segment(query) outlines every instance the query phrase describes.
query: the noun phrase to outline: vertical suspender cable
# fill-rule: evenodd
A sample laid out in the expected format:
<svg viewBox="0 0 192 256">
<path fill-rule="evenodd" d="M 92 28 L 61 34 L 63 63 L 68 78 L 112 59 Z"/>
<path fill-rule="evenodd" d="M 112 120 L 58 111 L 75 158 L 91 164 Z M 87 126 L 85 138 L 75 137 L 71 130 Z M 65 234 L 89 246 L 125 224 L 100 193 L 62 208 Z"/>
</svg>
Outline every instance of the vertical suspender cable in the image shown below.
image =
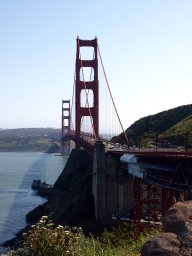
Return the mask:
<svg viewBox="0 0 192 256">
<path fill-rule="evenodd" d="M 129 143 L 127 135 L 125 132 L 119 116 L 115 103 L 113 98 L 109 84 L 107 78 L 103 63 L 101 55 L 99 48 L 99 45 L 97 44 L 99 54 L 102 66 L 102 67 L 106 81 L 109 91 L 113 104 L 114 107 L 119 121 L 123 132 L 124 134 L 125 139 L 127 143 L 128 146 L 129 144 Z"/>
</svg>

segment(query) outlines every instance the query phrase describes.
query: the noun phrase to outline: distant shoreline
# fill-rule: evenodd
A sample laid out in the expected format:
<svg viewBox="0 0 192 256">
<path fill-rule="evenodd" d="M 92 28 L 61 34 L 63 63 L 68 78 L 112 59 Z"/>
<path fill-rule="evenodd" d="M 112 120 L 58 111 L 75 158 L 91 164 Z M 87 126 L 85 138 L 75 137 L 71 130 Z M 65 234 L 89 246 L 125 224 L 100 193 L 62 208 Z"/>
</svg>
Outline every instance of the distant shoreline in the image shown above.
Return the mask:
<svg viewBox="0 0 192 256">
<path fill-rule="evenodd" d="M 60 151 L 60 145 L 61 133 L 60 129 L 44 128 L 21 128 L 19 129 L 0 129 L 0 152 L 40 152 L 55 153 L 59 153 Z"/>
</svg>

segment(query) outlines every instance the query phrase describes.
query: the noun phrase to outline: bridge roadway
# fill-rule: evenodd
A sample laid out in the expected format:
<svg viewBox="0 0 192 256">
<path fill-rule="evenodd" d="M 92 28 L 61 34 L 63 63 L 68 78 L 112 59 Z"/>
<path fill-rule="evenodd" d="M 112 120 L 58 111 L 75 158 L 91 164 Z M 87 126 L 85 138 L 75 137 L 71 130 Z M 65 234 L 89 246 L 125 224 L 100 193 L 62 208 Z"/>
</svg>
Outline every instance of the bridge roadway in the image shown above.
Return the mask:
<svg viewBox="0 0 192 256">
<path fill-rule="evenodd" d="M 141 170 L 145 169 L 143 176 L 139 178 L 154 184 L 158 184 L 162 187 L 172 189 L 179 191 L 184 191 L 188 190 L 192 188 L 192 150 L 185 150 L 174 148 L 154 148 L 150 149 L 144 148 L 130 148 L 128 149 L 127 145 L 121 145 L 118 143 L 113 143 L 102 138 L 99 138 L 103 143 L 105 147 L 105 155 L 109 155 L 117 159 L 120 164 L 121 169 L 128 170 L 128 166 L 125 167 L 120 161 L 120 157 L 124 154 L 130 154 L 135 155 L 139 159 L 137 164 L 137 168 Z M 65 135 L 64 139 L 76 141 L 75 142 L 78 146 L 83 148 L 92 155 L 94 154 L 95 143 L 96 143 L 95 139 L 89 134 L 82 133 L 79 138 L 76 137 L 74 130 L 69 134 Z M 141 173 L 143 171 L 138 171 Z"/>
<path fill-rule="evenodd" d="M 97 140 L 102 140 L 105 146 L 105 153 L 108 154 L 118 155 L 120 156 L 126 153 L 129 154 L 133 154 L 137 156 L 143 157 L 170 158 L 185 159 L 192 160 L 192 150 L 187 149 L 189 150 L 174 148 L 155 148 L 157 147 L 151 148 L 130 148 L 129 149 L 127 145 L 122 145 L 118 143 L 113 143 L 101 137 Z M 72 140 L 78 143 L 80 147 L 84 148 L 86 150 L 91 154 L 93 154 L 94 148 L 95 143 L 96 141 L 92 135 L 85 133 L 81 133 L 81 134 L 80 138 L 76 138 L 75 131 L 71 131 L 70 134 L 66 134 L 63 139 L 66 140 Z"/>
<path fill-rule="evenodd" d="M 121 145 L 117 143 L 112 143 L 102 138 L 98 139 L 103 142 L 96 141 L 92 136 L 83 133 L 80 137 L 76 137 L 75 132 L 71 132 L 62 139 L 75 141 L 76 145 L 83 148 L 93 156 L 93 164 L 92 191 L 94 199 L 96 219 L 103 220 L 107 218 L 111 219 L 114 214 L 118 213 L 118 216 L 127 216 L 133 213 L 135 231 L 140 230 L 140 226 L 141 221 L 146 219 L 156 221 L 158 216 L 163 217 L 166 211 L 174 202 L 178 198 L 185 193 L 186 198 L 192 198 L 192 152 L 188 150 L 161 148 L 146 149 L 144 148 L 129 148 L 125 145 Z M 128 161 L 123 162 L 121 158 L 126 157 L 126 153 L 128 158 L 134 157 L 136 161 Z"/>
</svg>

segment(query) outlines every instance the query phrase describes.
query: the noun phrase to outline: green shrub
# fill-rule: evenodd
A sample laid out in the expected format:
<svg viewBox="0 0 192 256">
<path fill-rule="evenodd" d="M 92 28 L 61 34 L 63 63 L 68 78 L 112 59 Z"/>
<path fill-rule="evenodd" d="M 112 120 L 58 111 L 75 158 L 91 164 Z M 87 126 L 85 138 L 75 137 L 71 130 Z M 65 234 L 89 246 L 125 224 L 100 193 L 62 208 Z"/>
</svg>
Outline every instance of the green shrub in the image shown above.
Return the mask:
<svg viewBox="0 0 192 256">
<path fill-rule="evenodd" d="M 133 237 L 133 228 L 131 224 L 124 223 L 117 228 L 113 228 L 109 231 L 105 230 L 100 238 L 94 237 L 91 235 L 87 237 L 83 235 L 82 229 L 74 227 L 72 228 L 60 226 L 60 225 L 55 228 L 53 223 L 50 219 L 49 221 L 47 216 L 43 216 L 39 222 L 36 225 L 32 225 L 31 230 L 27 233 L 23 234 L 24 243 L 24 248 L 16 251 L 11 254 L 13 256 L 134 256 L 139 255 L 142 247 L 145 242 L 151 237 L 152 237 L 158 233 L 157 231 L 153 231 L 149 233 L 142 233 L 139 238 L 136 242 Z"/>
<path fill-rule="evenodd" d="M 47 221 L 48 216 L 43 216 L 39 222 L 35 225 L 32 225 L 31 229 L 28 233 L 23 233 L 24 243 L 23 241 L 24 246 L 24 250 L 16 252 L 16 253 L 12 255 L 21 255 L 25 256 L 30 255 L 49 256 L 72 255 L 73 248 L 82 235 L 82 229 L 74 227 L 75 228 L 64 227 L 59 225 L 55 228 L 51 220 Z"/>
</svg>

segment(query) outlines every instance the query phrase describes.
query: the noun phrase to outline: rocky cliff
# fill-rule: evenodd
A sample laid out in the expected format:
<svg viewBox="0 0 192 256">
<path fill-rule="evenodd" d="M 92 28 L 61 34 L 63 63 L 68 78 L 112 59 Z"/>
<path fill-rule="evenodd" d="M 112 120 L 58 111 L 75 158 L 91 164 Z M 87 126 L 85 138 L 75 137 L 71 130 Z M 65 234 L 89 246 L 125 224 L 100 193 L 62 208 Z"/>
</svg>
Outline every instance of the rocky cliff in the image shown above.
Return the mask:
<svg viewBox="0 0 192 256">
<path fill-rule="evenodd" d="M 151 239 L 143 246 L 141 256 L 192 256 L 192 201 L 185 201 L 183 202 L 177 202 L 174 206 L 170 207 L 165 216 L 163 223 L 163 233 L 159 236 Z"/>
<path fill-rule="evenodd" d="M 98 231 L 99 225 L 96 224 L 94 213 L 94 202 L 92 194 L 92 180 L 93 160 L 91 156 L 84 150 L 73 149 L 69 158 L 63 171 L 53 186 L 54 192 L 53 196 L 49 198 L 48 202 L 43 205 L 39 206 L 31 212 L 27 214 L 27 221 L 31 223 L 39 220 L 42 215 L 48 215 L 53 220 L 55 224 L 74 226 L 81 226 L 85 232 L 90 232 L 94 233 Z"/>
</svg>

